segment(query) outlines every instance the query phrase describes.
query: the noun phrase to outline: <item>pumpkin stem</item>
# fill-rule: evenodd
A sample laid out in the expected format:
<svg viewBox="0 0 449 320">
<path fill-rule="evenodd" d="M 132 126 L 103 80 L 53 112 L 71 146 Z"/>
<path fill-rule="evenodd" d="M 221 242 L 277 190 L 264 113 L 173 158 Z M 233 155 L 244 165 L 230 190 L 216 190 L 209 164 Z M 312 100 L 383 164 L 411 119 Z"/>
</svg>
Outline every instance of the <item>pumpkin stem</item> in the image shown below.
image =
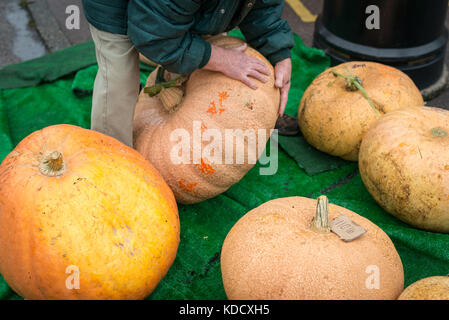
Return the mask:
<svg viewBox="0 0 449 320">
<path fill-rule="evenodd" d="M 182 85 L 180 81 L 182 77 L 181 75 L 169 81 L 159 83 L 149 87 L 144 87 L 144 92 L 149 94 L 150 97 L 153 97 L 160 93 L 164 88 L 167 88 L 174 87 Z"/>
<path fill-rule="evenodd" d="M 148 94 L 151 97 L 158 96 L 164 107 L 168 112 L 172 112 L 176 110 L 181 103 L 184 92 L 182 86 L 186 79 L 184 76 L 180 75 L 173 79 L 166 82 L 164 76 L 165 70 L 161 65 L 157 70 L 155 84 L 149 87 L 144 88 L 144 92 Z"/>
<path fill-rule="evenodd" d="M 153 86 L 147 87 L 144 88 L 144 92 L 149 94 L 150 97 L 156 96 L 158 94 L 165 88 L 176 87 L 181 86 L 185 79 L 184 79 L 182 75 L 180 75 L 173 79 L 166 82 L 164 76 L 165 72 L 165 68 L 161 66 L 159 66 L 157 70 L 156 76 L 155 83 Z"/>
<path fill-rule="evenodd" d="M 165 82 L 165 68 L 164 68 L 161 66 L 159 66 L 157 70 L 155 82 L 155 84 L 158 84 L 162 82 Z"/>
<path fill-rule="evenodd" d="M 368 102 L 372 109 L 380 116 L 379 112 L 370 98 L 367 93 L 363 86 L 363 82 L 362 81 L 359 77 L 351 75 L 347 76 L 345 76 L 339 73 L 334 70 L 332 70 L 333 76 L 343 78 L 346 82 L 346 89 L 350 91 L 354 91 L 359 90 Z"/>
<path fill-rule="evenodd" d="M 448 134 L 447 133 L 444 129 L 437 127 L 431 129 L 431 134 L 436 137 L 444 137 Z"/>
<path fill-rule="evenodd" d="M 39 169 L 42 174 L 48 176 L 52 177 L 61 175 L 64 173 L 65 169 L 65 164 L 63 160 L 63 156 L 61 152 L 57 151 L 54 151 L 49 154 L 43 158 L 43 159 L 39 165 Z"/>
<path fill-rule="evenodd" d="M 312 230 L 319 233 L 329 233 L 330 231 L 329 223 L 328 204 L 328 198 L 324 195 L 321 196 L 317 198 L 317 204 L 316 213 L 314 219 L 312 220 L 311 227 Z"/>
</svg>

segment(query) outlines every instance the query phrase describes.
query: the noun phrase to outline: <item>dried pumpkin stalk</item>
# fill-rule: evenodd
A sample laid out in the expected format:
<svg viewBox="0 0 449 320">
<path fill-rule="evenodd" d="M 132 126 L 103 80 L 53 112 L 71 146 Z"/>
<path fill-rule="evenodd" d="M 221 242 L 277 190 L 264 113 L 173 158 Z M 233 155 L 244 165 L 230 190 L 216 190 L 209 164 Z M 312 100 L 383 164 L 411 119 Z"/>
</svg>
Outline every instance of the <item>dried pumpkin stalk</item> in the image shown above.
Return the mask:
<svg viewBox="0 0 449 320">
<path fill-rule="evenodd" d="M 165 81 L 164 75 L 166 70 L 161 66 L 157 70 L 156 80 L 154 85 L 149 87 L 144 88 L 144 92 L 148 94 L 151 98 L 157 95 L 164 107 L 168 112 L 172 112 L 176 110 L 179 106 L 181 104 L 184 93 L 182 86 L 186 79 L 186 78 L 180 75 L 169 81 Z"/>
<path fill-rule="evenodd" d="M 339 77 L 345 80 L 347 89 L 353 91 L 359 90 L 368 102 L 372 109 L 380 116 L 380 114 L 373 102 L 368 95 L 366 91 L 363 86 L 361 79 L 356 76 L 352 75 L 346 76 L 339 73 L 334 70 L 331 71 L 335 77 Z"/>
</svg>

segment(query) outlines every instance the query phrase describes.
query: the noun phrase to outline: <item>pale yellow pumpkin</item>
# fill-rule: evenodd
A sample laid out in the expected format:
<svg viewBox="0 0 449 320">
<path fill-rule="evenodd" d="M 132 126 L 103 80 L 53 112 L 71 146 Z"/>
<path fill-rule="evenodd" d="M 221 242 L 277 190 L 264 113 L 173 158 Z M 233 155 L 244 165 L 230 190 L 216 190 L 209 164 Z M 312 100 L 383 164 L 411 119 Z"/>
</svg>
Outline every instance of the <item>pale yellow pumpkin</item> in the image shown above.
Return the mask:
<svg viewBox="0 0 449 320">
<path fill-rule="evenodd" d="M 435 276 L 431 277 L 425 278 L 414 283 L 407 287 L 399 297 L 398 300 L 449 300 L 449 276 Z"/>
<path fill-rule="evenodd" d="M 413 82 L 406 74 L 395 68 L 377 63 L 356 61 L 348 62 L 326 70 L 317 77 L 306 90 L 302 98 L 298 111 L 298 119 L 300 128 L 306 140 L 317 149 L 332 155 L 353 161 L 357 161 L 359 148 L 363 135 L 380 116 L 391 111 L 410 106 L 420 106 L 424 104 L 421 93 Z M 369 99 L 352 84 L 335 75 L 334 71 L 343 76 L 352 76 L 357 78 L 366 92 Z"/>
<path fill-rule="evenodd" d="M 395 111 L 384 116 L 369 129 L 362 141 L 359 157 L 359 165 L 361 177 L 366 187 L 376 201 L 387 211 L 401 220 L 416 227 L 432 231 L 449 233 L 449 111 L 440 108 L 424 107 L 413 107 Z"/>
</svg>

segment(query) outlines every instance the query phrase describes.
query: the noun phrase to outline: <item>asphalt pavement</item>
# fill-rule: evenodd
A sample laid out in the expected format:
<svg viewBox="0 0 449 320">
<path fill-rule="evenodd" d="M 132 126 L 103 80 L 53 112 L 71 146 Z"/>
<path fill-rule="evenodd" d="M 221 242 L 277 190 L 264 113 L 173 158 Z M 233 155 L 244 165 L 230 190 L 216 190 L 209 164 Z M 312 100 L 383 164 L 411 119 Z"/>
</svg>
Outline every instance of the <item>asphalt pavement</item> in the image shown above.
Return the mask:
<svg viewBox="0 0 449 320">
<path fill-rule="evenodd" d="M 16 0 L 0 0 L 0 28 L 1 32 L 0 43 L 0 66 L 11 64 L 41 56 L 48 52 L 43 42 L 33 24 L 33 21 L 27 10 Z"/>
</svg>

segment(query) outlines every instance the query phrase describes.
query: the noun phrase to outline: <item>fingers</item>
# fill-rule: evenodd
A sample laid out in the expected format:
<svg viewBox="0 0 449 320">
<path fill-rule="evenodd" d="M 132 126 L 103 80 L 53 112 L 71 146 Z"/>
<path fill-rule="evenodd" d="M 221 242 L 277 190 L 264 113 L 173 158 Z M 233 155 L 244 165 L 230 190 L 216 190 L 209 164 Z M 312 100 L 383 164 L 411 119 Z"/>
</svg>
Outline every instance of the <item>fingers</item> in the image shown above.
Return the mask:
<svg viewBox="0 0 449 320">
<path fill-rule="evenodd" d="M 280 89 L 280 99 L 279 114 L 282 116 L 284 113 L 288 99 L 288 95 L 291 83 L 290 84 L 291 72 L 291 59 L 287 58 L 275 64 L 275 86 Z"/>
<path fill-rule="evenodd" d="M 239 80 L 251 88 L 255 90 L 256 89 L 258 88 L 257 84 L 249 78 L 247 77 L 249 76 L 244 76 Z"/>
<path fill-rule="evenodd" d="M 262 83 L 266 83 L 267 82 L 267 78 L 261 73 L 258 71 L 253 69 L 248 72 L 248 75 L 262 82 Z"/>
<path fill-rule="evenodd" d="M 240 52 L 244 52 L 247 48 L 247 44 L 245 43 L 240 46 L 233 49 Z"/>
<path fill-rule="evenodd" d="M 252 61 L 248 64 L 246 64 L 246 69 L 242 70 L 243 74 L 242 82 L 243 82 L 249 86 L 253 89 L 257 89 L 257 87 L 258 87 L 256 83 L 247 77 L 251 77 L 258 80 L 263 83 L 266 83 L 268 80 L 266 76 L 264 75 L 268 75 L 271 73 L 263 62 L 259 61 L 257 61 L 261 63 L 255 63 Z"/>
<path fill-rule="evenodd" d="M 263 74 L 268 76 L 269 75 L 271 74 L 270 70 L 268 68 L 265 63 L 257 59 L 257 63 L 254 64 L 254 69 Z"/>
<path fill-rule="evenodd" d="M 285 109 L 288 99 L 288 95 L 290 87 L 290 82 L 289 82 L 280 88 L 280 106 L 279 113 L 281 117 L 284 113 Z"/>
<path fill-rule="evenodd" d="M 265 63 L 257 58 L 244 53 L 249 46 L 245 43 L 238 47 L 231 49 L 225 49 L 226 51 L 224 55 L 229 62 L 226 69 L 221 72 L 232 78 L 238 80 L 253 89 L 257 89 L 258 85 L 254 79 L 264 83 L 268 82 L 267 76 L 272 73 Z"/>
<path fill-rule="evenodd" d="M 255 57 L 251 56 L 246 56 L 247 61 L 248 59 L 248 64 L 261 73 L 266 75 L 270 75 L 270 71 L 264 62 Z M 247 48 L 249 46 L 245 43 L 240 46 L 233 49 L 243 53 Z"/>
<path fill-rule="evenodd" d="M 284 80 L 285 82 L 284 75 L 282 72 L 276 72 L 275 77 L 275 86 L 278 88 L 282 88 L 284 85 Z"/>
</svg>

